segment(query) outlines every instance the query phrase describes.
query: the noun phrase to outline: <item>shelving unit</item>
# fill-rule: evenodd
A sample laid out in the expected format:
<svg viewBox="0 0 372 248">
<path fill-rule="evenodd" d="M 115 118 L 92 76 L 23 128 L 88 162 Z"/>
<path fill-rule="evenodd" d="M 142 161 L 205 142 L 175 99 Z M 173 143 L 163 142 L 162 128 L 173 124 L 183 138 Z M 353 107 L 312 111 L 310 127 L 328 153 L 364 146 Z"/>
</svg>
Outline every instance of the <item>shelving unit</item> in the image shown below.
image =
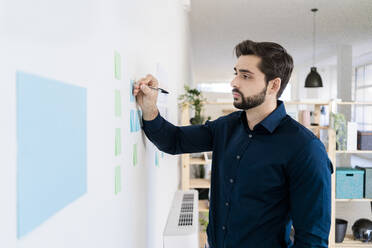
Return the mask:
<svg viewBox="0 0 372 248">
<path fill-rule="evenodd" d="M 372 200 L 372 199 L 362 198 L 364 199 L 336 199 L 336 202 L 371 202 Z"/>
<path fill-rule="evenodd" d="M 370 247 L 372 246 L 371 243 L 361 243 L 363 242 L 353 240 L 353 236 L 351 235 L 346 235 L 344 241 L 341 243 L 336 243 L 335 246 L 336 247 L 355 248 L 354 247 L 362 248 L 366 247 Z"/>
<path fill-rule="evenodd" d="M 359 241 L 355 241 L 349 236 L 345 237 L 344 243 L 335 243 L 335 235 L 336 203 L 339 202 L 367 202 L 372 201 L 372 199 L 336 199 L 336 173 L 334 172 L 331 179 L 332 183 L 332 212 L 331 227 L 329 241 L 329 247 L 372 247 L 372 245 L 365 244 Z M 182 154 L 182 189 L 187 190 L 191 188 L 210 188 L 210 180 L 206 179 L 190 179 L 190 166 L 197 165 L 206 164 L 206 161 L 202 158 L 196 158 L 190 157 L 190 154 Z M 320 130 L 328 130 L 328 144 L 326 147 L 328 155 L 334 166 L 336 169 L 336 154 L 372 154 L 372 151 L 362 151 L 358 150 L 354 151 L 336 151 L 336 135 L 334 130 L 329 126 L 309 126 L 308 128 L 316 135 L 319 137 Z M 320 123 L 320 110 L 322 106 L 328 106 L 330 112 L 333 108 L 334 104 L 345 105 L 361 104 L 366 105 L 372 105 L 372 102 L 368 103 L 340 102 L 331 101 L 327 102 L 320 102 L 316 101 L 312 102 L 308 101 L 300 102 L 302 101 L 292 101 L 283 103 L 286 105 L 314 105 L 314 123 Z M 189 120 L 190 118 L 188 106 L 183 106 L 181 119 L 182 125 L 190 125 Z M 232 102 L 208 102 L 205 104 L 222 105 L 226 105 L 230 107 L 222 110 L 225 115 L 237 110 L 232 108 Z M 203 213 L 209 211 L 207 200 L 199 200 L 199 212 Z"/>
<path fill-rule="evenodd" d="M 352 235 L 348 234 L 347 234 L 344 239 L 345 240 L 341 243 L 334 243 L 334 247 L 343 247 L 347 248 L 358 247 L 372 247 L 372 243 L 362 243 L 361 241 L 355 240 L 354 240 Z M 364 150 L 336 150 L 335 153 L 336 155 L 341 154 L 372 154 L 372 151 Z M 372 199 L 368 199 L 364 198 L 362 199 L 335 199 L 336 203 L 338 202 L 347 203 L 363 202 L 367 203 L 368 202 L 372 202 Z M 338 102 L 334 101 L 333 104 L 346 106 L 348 105 L 352 106 L 353 105 L 372 105 L 372 102 Z M 334 166 L 336 170 L 337 165 L 335 162 Z M 351 224 L 353 223 L 348 223 Z"/>
</svg>

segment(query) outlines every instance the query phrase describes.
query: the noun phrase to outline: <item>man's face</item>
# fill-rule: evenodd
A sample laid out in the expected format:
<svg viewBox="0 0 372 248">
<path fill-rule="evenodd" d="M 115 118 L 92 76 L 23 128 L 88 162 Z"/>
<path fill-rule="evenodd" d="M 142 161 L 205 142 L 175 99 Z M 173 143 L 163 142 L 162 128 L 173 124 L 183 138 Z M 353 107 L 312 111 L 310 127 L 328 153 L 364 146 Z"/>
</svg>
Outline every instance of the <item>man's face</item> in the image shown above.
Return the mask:
<svg viewBox="0 0 372 248">
<path fill-rule="evenodd" d="M 232 80 L 231 85 L 233 87 L 232 91 L 234 100 L 234 106 L 239 109 L 246 110 L 256 107 L 262 104 L 265 100 L 266 95 L 267 85 L 265 81 L 265 75 L 259 70 L 258 66 L 261 60 L 262 59 L 254 55 L 244 55 L 239 57 L 236 65 L 234 69 L 236 77 Z"/>
</svg>

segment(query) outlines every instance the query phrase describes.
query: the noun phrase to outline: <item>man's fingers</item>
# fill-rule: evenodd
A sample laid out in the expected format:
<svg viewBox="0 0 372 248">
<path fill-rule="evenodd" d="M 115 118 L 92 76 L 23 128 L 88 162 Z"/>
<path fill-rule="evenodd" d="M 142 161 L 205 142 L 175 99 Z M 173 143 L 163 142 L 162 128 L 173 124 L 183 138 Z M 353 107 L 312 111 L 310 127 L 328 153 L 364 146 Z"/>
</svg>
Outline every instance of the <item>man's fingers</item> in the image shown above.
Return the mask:
<svg viewBox="0 0 372 248">
<path fill-rule="evenodd" d="M 139 85 L 144 84 L 155 87 L 158 87 L 158 82 L 156 78 L 150 74 L 148 74 L 145 78 L 141 78 L 138 82 Z"/>
<path fill-rule="evenodd" d="M 142 92 L 146 95 L 148 95 L 151 91 L 151 89 L 145 84 L 141 84 L 140 88 Z"/>
<path fill-rule="evenodd" d="M 137 94 L 141 91 L 139 90 L 141 89 L 137 88 L 133 90 L 133 95 L 136 96 L 137 96 Z"/>
</svg>

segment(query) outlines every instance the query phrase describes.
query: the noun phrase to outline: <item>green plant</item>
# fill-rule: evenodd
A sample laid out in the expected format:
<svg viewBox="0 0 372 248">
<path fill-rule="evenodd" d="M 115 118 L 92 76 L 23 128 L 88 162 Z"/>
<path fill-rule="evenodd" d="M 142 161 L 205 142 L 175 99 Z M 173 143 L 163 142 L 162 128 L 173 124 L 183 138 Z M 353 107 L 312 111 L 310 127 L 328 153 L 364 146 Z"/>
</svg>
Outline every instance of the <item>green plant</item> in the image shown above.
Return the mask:
<svg viewBox="0 0 372 248">
<path fill-rule="evenodd" d="M 184 88 L 186 92 L 186 93 L 179 96 L 179 100 L 181 101 L 182 105 L 189 105 L 193 109 L 195 114 L 193 118 L 190 119 L 190 123 L 193 125 L 198 124 L 203 124 L 204 120 L 204 118 L 201 114 L 204 104 L 206 100 L 200 91 L 196 89 L 191 89 L 189 86 L 185 85 Z M 211 117 L 207 118 L 210 119 L 210 118 Z"/>
<path fill-rule="evenodd" d="M 201 214 L 199 218 L 200 225 L 201 225 L 203 229 L 202 231 L 205 232 L 207 228 L 208 224 L 208 221 L 209 213 L 204 213 L 206 214 Z"/>
<path fill-rule="evenodd" d="M 179 100 L 183 106 L 190 106 L 194 111 L 195 116 L 190 119 L 190 121 L 191 125 L 203 124 L 205 119 L 201 114 L 206 100 L 198 89 L 193 89 L 186 85 L 185 84 L 184 88 L 186 92 L 178 97 Z M 204 178 L 205 176 L 205 170 L 204 165 L 199 165 L 196 172 L 195 173 L 195 177 L 200 178 Z M 212 118 L 208 117 L 208 121 Z"/>
<path fill-rule="evenodd" d="M 346 121 L 345 116 L 341 113 L 331 113 L 332 123 L 332 125 L 336 133 L 336 149 L 339 150 L 346 150 Z"/>
</svg>

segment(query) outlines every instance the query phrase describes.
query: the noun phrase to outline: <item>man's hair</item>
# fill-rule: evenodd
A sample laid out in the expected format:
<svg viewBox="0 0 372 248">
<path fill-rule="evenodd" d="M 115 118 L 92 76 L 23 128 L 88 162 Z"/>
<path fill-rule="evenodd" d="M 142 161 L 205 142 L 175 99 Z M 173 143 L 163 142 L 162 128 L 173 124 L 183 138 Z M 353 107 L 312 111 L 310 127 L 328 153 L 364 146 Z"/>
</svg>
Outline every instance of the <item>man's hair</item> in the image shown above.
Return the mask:
<svg viewBox="0 0 372 248">
<path fill-rule="evenodd" d="M 291 75 L 293 68 L 293 59 L 282 46 L 276 43 L 270 42 L 255 42 L 250 40 L 246 40 L 236 45 L 235 50 L 236 57 L 238 58 L 243 55 L 255 55 L 261 58 L 261 63 L 257 66 L 264 74 L 266 83 L 267 83 L 277 77 L 281 78 L 281 85 L 279 90 L 277 94 L 277 98 L 279 98 L 287 85 Z"/>
</svg>

